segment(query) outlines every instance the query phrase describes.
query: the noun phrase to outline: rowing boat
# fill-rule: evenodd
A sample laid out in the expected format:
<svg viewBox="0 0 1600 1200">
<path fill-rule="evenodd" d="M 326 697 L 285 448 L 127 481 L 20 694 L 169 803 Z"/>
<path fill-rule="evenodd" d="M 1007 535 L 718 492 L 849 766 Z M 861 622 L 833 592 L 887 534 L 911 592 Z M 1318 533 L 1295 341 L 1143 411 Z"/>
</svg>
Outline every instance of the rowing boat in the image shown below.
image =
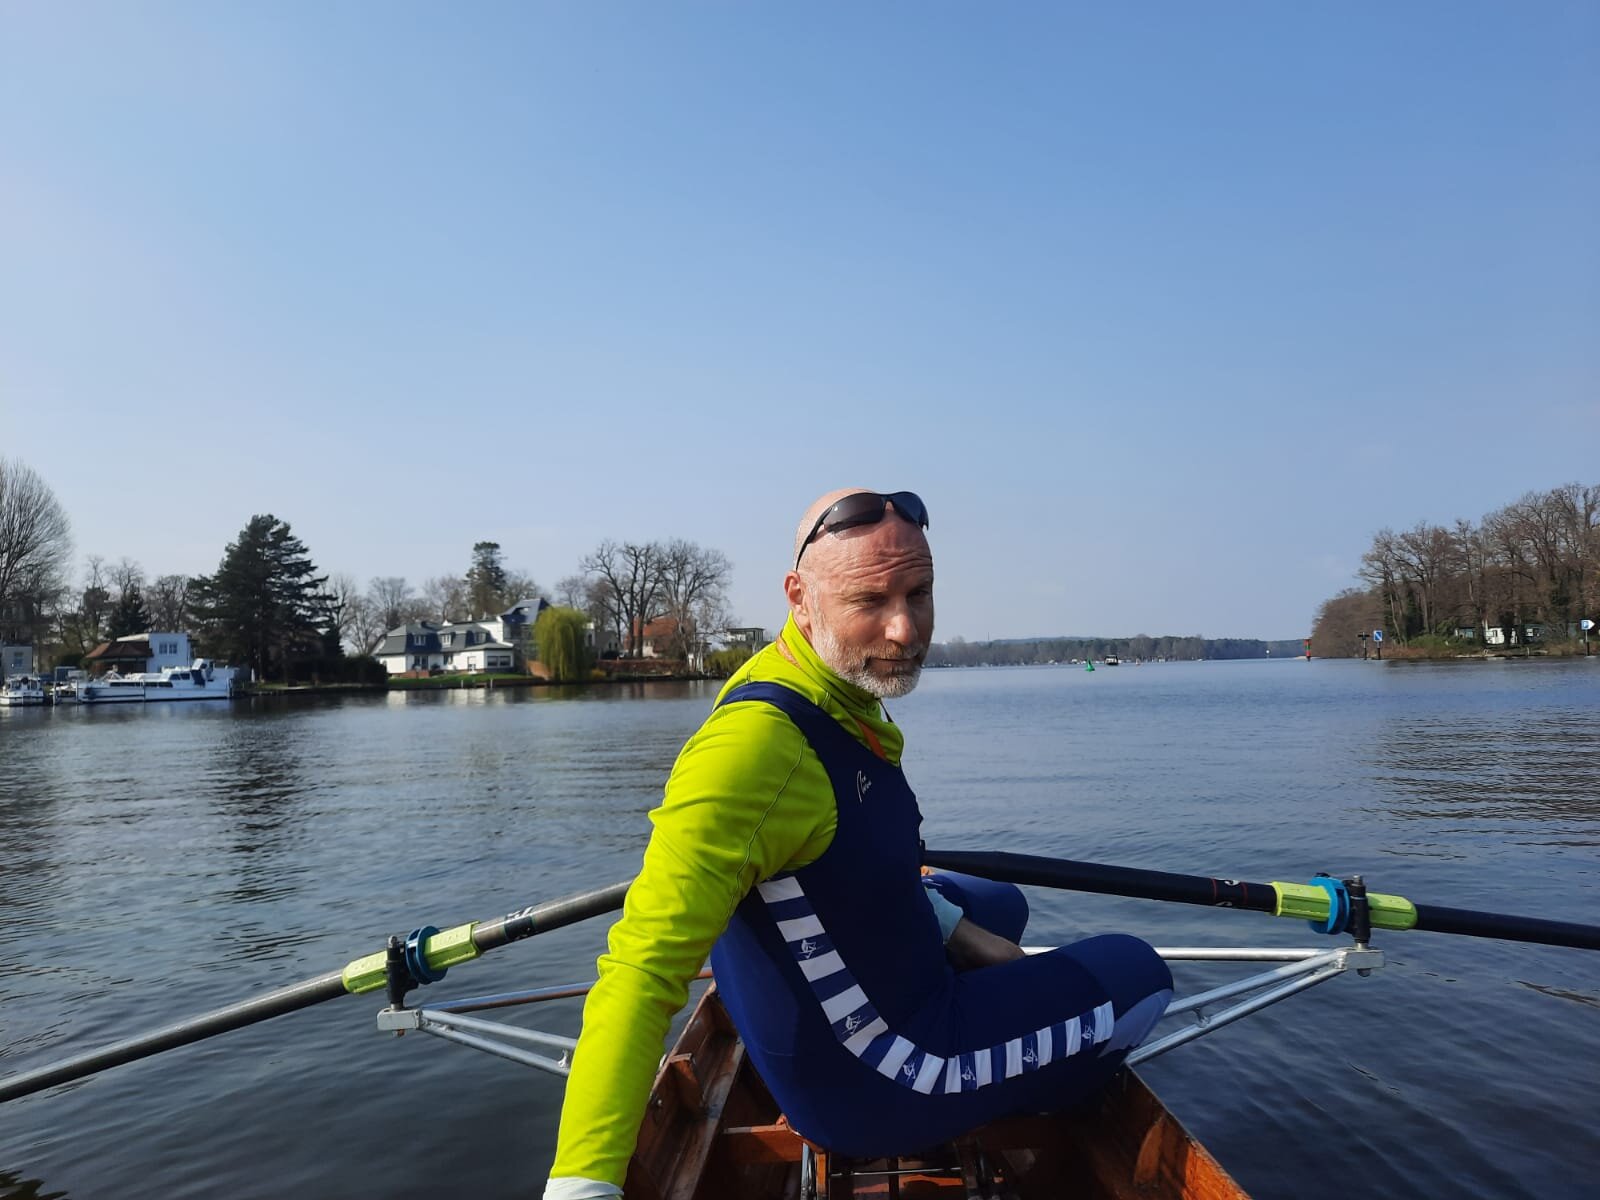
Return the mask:
<svg viewBox="0 0 1600 1200">
<path fill-rule="evenodd" d="M 865 1162 L 840 1158 L 809 1142 L 790 1126 L 754 1070 L 713 986 L 705 993 L 658 1073 L 625 1187 L 629 1200 L 835 1200 L 841 1197 L 992 1197 L 996 1200 L 1133 1200 L 1247 1200 L 1246 1194 L 1131 1069 L 1120 1072 L 1090 1107 L 1072 1114 L 1016 1117 L 992 1123 L 917 1157 Z"/>
</svg>

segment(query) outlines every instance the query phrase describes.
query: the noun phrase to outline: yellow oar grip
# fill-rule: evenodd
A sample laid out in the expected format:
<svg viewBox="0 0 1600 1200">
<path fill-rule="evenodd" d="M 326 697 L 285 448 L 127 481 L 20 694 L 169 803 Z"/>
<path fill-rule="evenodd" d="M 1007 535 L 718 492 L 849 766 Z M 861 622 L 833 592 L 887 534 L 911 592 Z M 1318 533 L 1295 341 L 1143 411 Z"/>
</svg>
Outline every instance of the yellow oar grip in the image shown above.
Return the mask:
<svg viewBox="0 0 1600 1200">
<path fill-rule="evenodd" d="M 431 970 L 442 971 L 454 965 L 477 958 L 481 952 L 473 943 L 472 936 L 476 922 L 447 929 L 428 938 L 423 947 L 427 965 Z M 386 980 L 387 951 L 380 951 L 349 962 L 342 972 L 343 985 L 347 993 L 358 994 L 383 988 Z"/>
<path fill-rule="evenodd" d="M 1278 895 L 1274 915 L 1326 923 L 1329 917 L 1329 893 L 1321 887 L 1275 881 L 1271 884 Z M 1404 930 L 1415 928 L 1417 921 L 1416 907 L 1408 900 L 1400 896 L 1369 892 L 1367 898 L 1371 924 L 1377 928 Z"/>
</svg>

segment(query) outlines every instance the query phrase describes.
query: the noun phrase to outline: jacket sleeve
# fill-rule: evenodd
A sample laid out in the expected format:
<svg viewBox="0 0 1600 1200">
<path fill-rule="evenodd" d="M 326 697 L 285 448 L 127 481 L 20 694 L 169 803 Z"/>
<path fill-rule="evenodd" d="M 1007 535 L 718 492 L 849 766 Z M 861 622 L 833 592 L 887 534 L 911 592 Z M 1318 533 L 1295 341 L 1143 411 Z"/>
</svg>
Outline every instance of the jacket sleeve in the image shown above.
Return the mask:
<svg viewBox="0 0 1600 1200">
<path fill-rule="evenodd" d="M 650 815 L 654 826 L 639 875 L 628 892 L 621 920 L 610 930 L 608 951 L 598 962 L 599 978 L 584 1007 L 583 1025 L 567 1085 L 552 1177 L 623 1183 L 671 1019 L 687 1000 L 687 988 L 749 887 L 788 866 L 816 858 L 831 840 L 835 818 L 831 785 L 799 731 L 782 713 L 765 703 L 743 702 L 720 707 L 683 749 L 669 779 L 662 805 Z"/>
</svg>

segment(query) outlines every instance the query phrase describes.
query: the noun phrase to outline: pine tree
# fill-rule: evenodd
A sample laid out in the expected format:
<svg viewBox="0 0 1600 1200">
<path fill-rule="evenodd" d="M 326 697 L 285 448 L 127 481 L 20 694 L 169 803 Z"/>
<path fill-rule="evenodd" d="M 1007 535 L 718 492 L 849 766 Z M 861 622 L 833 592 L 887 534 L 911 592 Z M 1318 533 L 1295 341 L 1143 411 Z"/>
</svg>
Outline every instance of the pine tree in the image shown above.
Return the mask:
<svg viewBox="0 0 1600 1200">
<path fill-rule="evenodd" d="M 507 574 L 502 562 L 499 543 L 484 541 L 473 544 L 472 565 L 467 572 L 465 578 L 471 617 L 485 616 L 497 613 L 506 601 Z"/>
<path fill-rule="evenodd" d="M 215 574 L 197 579 L 192 584 L 192 611 L 204 627 L 203 642 L 214 656 L 253 668 L 260 680 L 276 671 L 286 679 L 288 663 L 301 654 L 317 655 L 323 627 L 328 623 L 323 589 L 327 576 L 318 576 L 306 548 L 286 523 L 268 514 L 254 516 L 226 551 Z"/>
<path fill-rule="evenodd" d="M 143 600 L 138 582 L 131 582 L 124 591 L 110 618 L 109 635 L 111 639 L 147 632 L 151 630 L 151 619 Z"/>
</svg>

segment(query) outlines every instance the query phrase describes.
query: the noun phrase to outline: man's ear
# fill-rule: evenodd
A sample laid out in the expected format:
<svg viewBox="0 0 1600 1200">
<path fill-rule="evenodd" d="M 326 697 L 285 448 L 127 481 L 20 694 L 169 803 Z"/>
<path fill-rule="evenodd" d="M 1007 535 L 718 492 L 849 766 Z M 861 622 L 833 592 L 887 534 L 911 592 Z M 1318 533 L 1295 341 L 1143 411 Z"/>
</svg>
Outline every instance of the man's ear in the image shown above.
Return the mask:
<svg viewBox="0 0 1600 1200">
<path fill-rule="evenodd" d="M 798 571 L 790 570 L 784 578 L 783 586 L 786 597 L 790 606 L 797 614 L 805 610 L 808 598 L 805 584 Z"/>
</svg>

